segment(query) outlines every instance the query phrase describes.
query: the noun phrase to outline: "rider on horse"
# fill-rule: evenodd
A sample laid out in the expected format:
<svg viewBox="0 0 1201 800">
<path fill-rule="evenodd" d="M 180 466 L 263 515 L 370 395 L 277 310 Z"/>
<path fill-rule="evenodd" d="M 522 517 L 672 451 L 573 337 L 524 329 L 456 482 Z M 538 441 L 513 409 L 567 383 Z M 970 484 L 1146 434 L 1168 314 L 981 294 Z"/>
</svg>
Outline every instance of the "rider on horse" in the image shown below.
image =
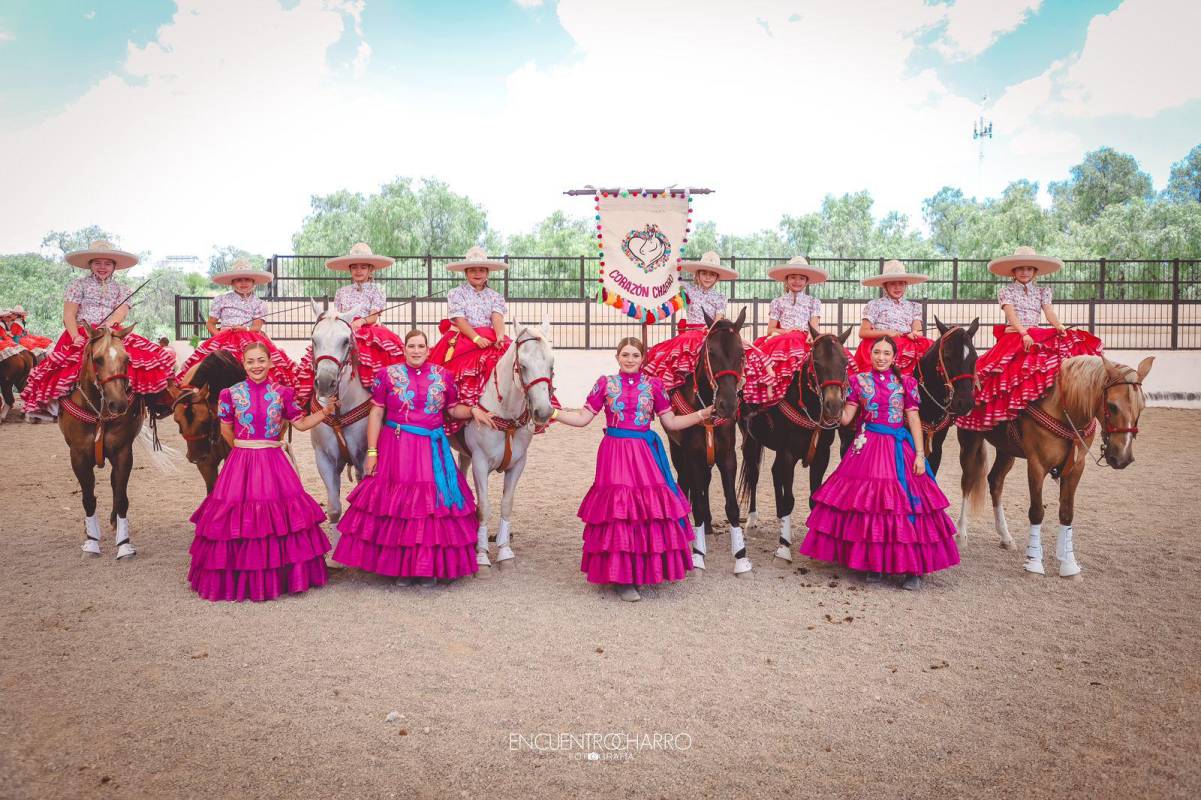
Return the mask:
<svg viewBox="0 0 1201 800">
<path fill-rule="evenodd" d="M 861 340 L 854 357 L 857 371 L 869 373 L 872 369 L 871 351 L 876 340 L 887 336 L 895 340 L 898 350 L 894 364 L 905 375 L 911 375 L 918 361 L 932 346 L 932 341 L 923 335 L 922 308 L 920 304 L 904 299 L 907 287 L 928 281 L 928 275 L 908 273 L 903 262 L 894 259 L 884 263 L 881 274 L 863 279 L 862 286 L 883 288 L 883 295 L 869 302 L 864 308 L 859 335 Z"/>
<path fill-rule="evenodd" d="M 767 277 L 785 284 L 786 293 L 772 300 L 769 309 L 769 320 L 767 333 L 755 341 L 755 346 L 763 353 L 774 376 L 774 382 L 780 386 L 770 394 L 777 398 L 782 396 L 798 370 L 810 352 L 809 330 L 820 331 L 822 302 L 807 292 L 809 286 L 825 282 L 829 276 L 825 270 L 811 266 L 803 256 L 796 256 L 786 264 L 778 265 L 768 270 Z"/>
<path fill-rule="evenodd" d="M 44 357 L 52 342 L 49 338 L 28 333 L 24 326 L 24 322 L 28 315 L 21 305 L 18 305 L 0 312 L 0 350 L 4 349 L 2 342 L 8 339 L 33 353 L 39 361 Z"/>
</svg>

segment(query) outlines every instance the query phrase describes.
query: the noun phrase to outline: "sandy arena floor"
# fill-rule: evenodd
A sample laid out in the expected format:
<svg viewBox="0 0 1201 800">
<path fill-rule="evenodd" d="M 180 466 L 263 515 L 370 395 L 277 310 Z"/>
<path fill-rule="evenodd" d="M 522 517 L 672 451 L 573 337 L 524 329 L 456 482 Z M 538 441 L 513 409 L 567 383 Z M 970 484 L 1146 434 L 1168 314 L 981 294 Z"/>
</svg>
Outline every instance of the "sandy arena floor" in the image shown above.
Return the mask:
<svg viewBox="0 0 1201 800">
<path fill-rule="evenodd" d="M 157 473 L 140 452 L 131 491 L 135 562 L 116 564 L 108 532 L 102 560 L 83 559 L 79 494 L 56 426 L 0 426 L 5 543 L 0 611 L 0 797 L 638 797 L 1196 797 L 1201 791 L 1201 669 L 1197 462 L 1201 412 L 1155 408 L 1144 414 L 1135 464 L 1123 473 L 1089 466 L 1078 500 L 1077 551 L 1085 570 L 1083 583 L 1023 576 L 1021 551 L 1000 550 L 990 519 L 976 518 L 958 568 L 929 579 L 921 594 L 865 584 L 845 571 L 799 558 L 791 567 L 772 562 L 776 533 L 767 481 L 760 486 L 760 507 L 771 522 L 750 533 L 753 576 L 735 579 L 725 534 L 712 541 L 709 572 L 627 604 L 585 583 L 578 571 L 581 529 L 574 512 L 590 478 L 601 425 L 540 436 L 514 516 L 518 565 L 444 589 L 398 588 L 372 576 L 341 569 L 326 588 L 265 604 L 213 604 L 196 599 L 185 583 L 190 515 L 204 486 L 189 464 L 175 477 Z M 560 733 L 675 737 L 639 751 L 611 736 L 598 747 L 558 740 Z M 1006 507 L 1015 537 L 1024 542 L 1026 489 L 1019 476 L 1011 481 Z M 296 447 L 306 485 L 319 498 L 324 496 L 305 435 Z M 953 443 L 940 481 L 957 509 L 959 472 Z M 798 474 L 799 508 L 804 508 L 806 479 Z M 803 536 L 804 511 L 797 511 L 792 528 Z M 166 441 L 183 444 L 171 425 Z"/>
</svg>

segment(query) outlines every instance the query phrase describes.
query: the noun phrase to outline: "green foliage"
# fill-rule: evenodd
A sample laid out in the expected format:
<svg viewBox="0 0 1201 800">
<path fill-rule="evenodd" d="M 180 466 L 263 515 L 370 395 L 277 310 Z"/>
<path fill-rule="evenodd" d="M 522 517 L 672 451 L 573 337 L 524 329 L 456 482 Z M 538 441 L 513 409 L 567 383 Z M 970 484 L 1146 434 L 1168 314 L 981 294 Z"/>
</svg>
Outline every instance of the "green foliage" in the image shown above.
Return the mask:
<svg viewBox="0 0 1201 800">
<path fill-rule="evenodd" d="M 1053 199 L 1053 207 L 1062 227 L 1071 223 L 1086 224 L 1094 222 L 1107 207 L 1139 199 L 1150 200 L 1154 194 L 1150 176 L 1140 170 L 1137 160 L 1131 155 L 1120 153 L 1109 147 L 1104 147 L 1085 155 L 1083 162 L 1073 167 L 1068 180 L 1051 183 L 1048 187 Z"/>
<path fill-rule="evenodd" d="M 1165 198 L 1178 203 L 1201 203 L 1201 145 L 1197 145 L 1190 151 L 1186 157 L 1172 166 L 1167 187 L 1164 192 Z"/>
<path fill-rule="evenodd" d="M 35 253 L 0 255 L 0 308 L 20 304 L 29 312 L 28 325 L 30 331 L 36 334 L 55 337 L 62 331 L 63 295 L 66 285 L 73 279 L 81 276 L 83 272 L 59 260 L 51 259 Z"/>
<path fill-rule="evenodd" d="M 245 258 L 257 269 L 266 269 L 266 257 L 231 245 L 222 247 L 215 247 L 210 255 L 207 273 L 210 277 L 229 270 L 238 259 Z"/>
</svg>

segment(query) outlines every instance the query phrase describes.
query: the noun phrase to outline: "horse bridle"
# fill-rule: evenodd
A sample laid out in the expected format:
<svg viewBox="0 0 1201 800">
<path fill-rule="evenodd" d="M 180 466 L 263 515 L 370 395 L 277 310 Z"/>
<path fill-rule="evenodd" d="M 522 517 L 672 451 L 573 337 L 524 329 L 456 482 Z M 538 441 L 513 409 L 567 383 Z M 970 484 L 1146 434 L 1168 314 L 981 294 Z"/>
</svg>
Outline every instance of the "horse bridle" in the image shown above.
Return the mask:
<svg viewBox="0 0 1201 800">
<path fill-rule="evenodd" d="M 729 369 L 714 372 L 711 361 L 711 356 L 709 346 L 709 340 L 717 325 L 717 320 L 711 325 L 707 327 L 701 347 L 704 370 L 708 374 L 711 387 L 716 397 L 719 378 L 728 376 L 735 378 L 737 386 L 736 390 L 740 390 L 745 383 L 745 376 L 742 371 Z M 700 369 L 693 371 L 693 382 L 694 394 L 700 402 Z M 714 424 L 711 419 L 704 424 L 710 425 Z M 737 335 L 735 331 L 731 331 L 732 334 Z"/>
<path fill-rule="evenodd" d="M 110 414 L 105 412 L 107 401 L 102 388 L 112 381 L 119 380 L 129 381 L 128 372 L 114 374 L 102 379 L 95 375 L 94 367 L 91 367 L 92 373 L 91 385 L 96 389 L 100 399 L 98 409 L 84 388 L 82 382 L 77 378 L 76 386 L 91 412 L 96 415 L 98 423 L 110 422 L 120 418 L 124 414 Z M 91 362 L 90 353 L 94 342 L 99 340 L 92 338 L 84 349 L 84 358 Z"/>
<path fill-rule="evenodd" d="M 517 356 L 521 345 L 532 342 L 542 341 L 539 337 L 533 336 L 524 339 L 519 336 L 511 345 L 514 349 L 514 359 L 513 374 L 524 393 L 528 396 L 529 391 L 535 386 L 545 382 L 548 386 L 548 390 L 553 397 L 554 391 L 553 378 L 553 368 L 551 375 L 538 377 L 526 384 L 520 370 L 520 361 Z M 500 390 L 497 371 L 493 371 L 493 383 L 497 393 L 499 402 L 503 405 L 504 397 Z"/>
<path fill-rule="evenodd" d="M 357 347 L 355 342 L 354 329 L 350 323 L 338 316 L 322 318 L 339 321 L 346 325 L 350 331 L 349 344 L 345 358 L 340 359 L 332 355 L 324 354 L 313 358 L 314 381 L 316 370 L 323 361 L 331 361 L 337 368 L 336 376 L 340 378 L 346 367 L 355 363 L 357 354 Z M 319 319 L 313 326 L 314 332 L 316 327 L 323 320 Z M 332 398 L 337 399 L 336 392 Z M 309 337 L 312 338 L 312 330 Z"/>
<path fill-rule="evenodd" d="M 840 418 L 828 422 L 824 415 L 826 409 L 821 401 L 821 393 L 825 388 L 839 387 L 844 401 L 847 384 L 846 378 L 834 379 L 819 381 L 813 362 L 817 344 L 827 338 L 836 341 L 836 346 L 842 346 L 833 333 L 825 333 L 814 338 L 810 345 L 810 354 L 801 370 L 801 386 L 800 409 L 815 427 L 827 430 L 837 429 L 840 425 Z M 803 397 L 805 388 L 809 388 L 819 403 L 819 411 L 818 418 L 814 419 L 808 409 Z"/>
<path fill-rule="evenodd" d="M 1097 460 L 1098 465 L 1103 465 L 1106 451 L 1109 445 L 1110 435 L 1116 433 L 1129 433 L 1133 438 L 1137 436 L 1139 429 L 1137 425 L 1132 427 L 1115 427 L 1110 424 L 1110 416 L 1108 398 L 1109 390 L 1119 385 L 1136 386 L 1141 394 L 1142 380 L 1133 381 L 1127 379 L 1131 372 L 1137 374 L 1136 370 L 1132 369 L 1118 377 L 1109 380 L 1102 386 L 1102 434 L 1101 453 Z"/>
<path fill-rule="evenodd" d="M 180 434 L 185 442 L 191 443 L 203 441 L 208 441 L 211 453 L 216 450 L 220 435 L 220 425 L 210 425 L 207 433 L 198 435 Z M 182 403 L 192 407 L 198 403 L 194 398 L 200 391 L 194 387 L 188 387 L 173 402 L 171 406 L 172 411 Z M 188 460 L 192 463 L 196 463 L 189 456 Z"/>
<path fill-rule="evenodd" d="M 936 372 L 942 378 L 947 394 L 947 401 L 946 406 L 934 396 L 925 385 L 924 374 L 921 367 L 922 361 L 918 359 L 915 369 L 919 389 L 942 410 L 945 419 L 953 416 L 949 410 L 954 396 L 954 384 L 959 381 L 966 380 L 976 381 L 976 375 L 972 373 L 965 373 L 951 377 L 946 369 L 943 351 L 950 334 L 956 330 L 962 330 L 961 326 L 955 325 L 947 329 L 940 337 L 937 344 Z"/>
</svg>

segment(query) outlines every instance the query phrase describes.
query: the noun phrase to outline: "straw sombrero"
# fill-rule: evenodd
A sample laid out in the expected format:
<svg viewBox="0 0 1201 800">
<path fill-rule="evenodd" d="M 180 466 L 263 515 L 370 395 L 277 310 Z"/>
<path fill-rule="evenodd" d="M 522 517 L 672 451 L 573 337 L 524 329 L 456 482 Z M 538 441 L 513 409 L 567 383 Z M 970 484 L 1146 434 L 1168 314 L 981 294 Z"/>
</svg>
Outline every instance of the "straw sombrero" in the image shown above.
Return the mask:
<svg viewBox="0 0 1201 800">
<path fill-rule="evenodd" d="M 828 273 L 822 269 L 810 266 L 806 258 L 802 256 L 795 256 L 785 264 L 778 265 L 767 270 L 767 277 L 772 280 L 783 281 L 791 274 L 801 274 L 809 278 L 810 284 L 817 284 L 825 282 L 828 278 Z"/>
<path fill-rule="evenodd" d="M 1039 277 L 1059 271 L 1063 266 L 1063 262 L 1056 258 L 1038 255 L 1033 248 L 1026 246 L 1018 246 L 1013 255 L 995 259 L 989 262 L 988 269 L 995 274 L 1006 277 L 1011 277 L 1015 268 L 1019 266 L 1031 266 L 1035 268 Z"/>
<path fill-rule="evenodd" d="M 7 314 L 12 314 L 17 316 L 26 317 L 28 316 L 28 314 L 21 304 L 19 304 L 7 310 Z"/>
<path fill-rule="evenodd" d="M 911 285 L 925 282 L 929 279 L 928 275 L 907 272 L 904 263 L 895 259 L 884 262 L 881 274 L 863 279 L 861 283 L 865 286 L 882 286 L 886 283 L 895 282 L 901 282 Z"/>
<path fill-rule="evenodd" d="M 116 270 L 127 269 L 137 264 L 140 258 L 126 251 L 118 250 L 109 242 L 104 240 L 97 240 L 92 242 L 87 249 L 75 251 L 66 254 L 65 259 L 70 265 L 83 269 L 90 269 L 90 261 L 97 258 L 105 258 L 112 259 L 116 264 Z"/>
<path fill-rule="evenodd" d="M 324 265 L 330 269 L 348 271 L 351 265 L 361 263 L 370 265 L 375 269 L 382 269 L 394 265 L 395 259 L 385 256 L 373 254 L 369 245 L 360 242 L 351 247 L 348 255 L 327 260 Z"/>
<path fill-rule="evenodd" d="M 254 268 L 246 258 L 240 258 L 226 271 L 213 276 L 212 281 L 220 285 L 230 286 L 235 279 L 242 278 L 253 278 L 257 286 L 268 283 L 274 279 L 272 273 Z"/>
<path fill-rule="evenodd" d="M 720 279 L 738 279 L 738 271 L 721 265 L 719 254 L 713 251 L 705 252 L 699 261 L 681 261 L 680 266 L 683 270 L 694 274 L 700 270 L 706 270 L 716 273 Z"/>
<path fill-rule="evenodd" d="M 508 268 L 508 264 L 502 261 L 493 260 L 488 258 L 483 248 L 476 246 L 469 249 L 463 261 L 451 263 L 446 266 L 449 271 L 462 272 L 469 268 L 478 267 L 484 267 L 490 271 L 497 270 L 504 270 Z"/>
</svg>

